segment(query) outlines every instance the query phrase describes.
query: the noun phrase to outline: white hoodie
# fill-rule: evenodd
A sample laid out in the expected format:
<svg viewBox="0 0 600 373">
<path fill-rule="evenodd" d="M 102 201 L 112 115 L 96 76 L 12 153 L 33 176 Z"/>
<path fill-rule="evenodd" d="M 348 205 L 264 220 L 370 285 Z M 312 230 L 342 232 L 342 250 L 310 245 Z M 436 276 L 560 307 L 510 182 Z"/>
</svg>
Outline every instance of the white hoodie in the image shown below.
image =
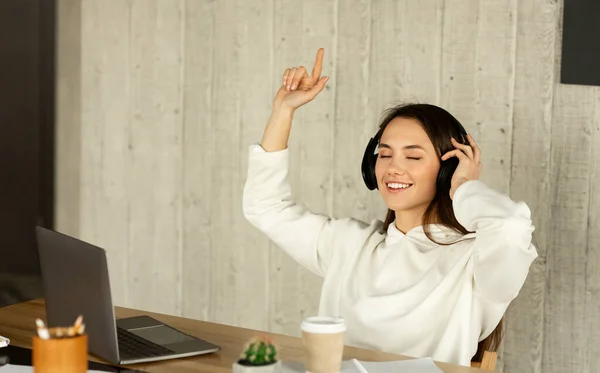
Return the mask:
<svg viewBox="0 0 600 373">
<path fill-rule="evenodd" d="M 477 349 L 477 344 L 494 330 L 512 300 L 518 295 L 537 252 L 531 242 L 533 227 L 528 206 L 522 202 L 516 203 L 507 196 L 491 189 L 479 180 L 467 181 L 456 190 L 453 201 L 455 216 L 466 229 L 475 233 L 462 235 L 440 225 L 429 226 L 437 242 L 453 242 L 448 246 L 436 244 L 426 237 L 422 227 L 416 227 L 404 235 L 391 223 L 386 232 L 382 232 L 383 223 L 376 219 L 369 224 L 351 218 L 337 219 L 311 212 L 293 200 L 288 178 L 289 150 L 266 152 L 257 144 L 250 147 L 248 175 L 244 190 L 243 209 L 247 219 L 299 263 L 324 279 L 318 315 L 343 316 L 347 324 L 346 341 L 348 345 L 417 357 L 431 357 L 435 360 L 468 366 Z"/>
</svg>

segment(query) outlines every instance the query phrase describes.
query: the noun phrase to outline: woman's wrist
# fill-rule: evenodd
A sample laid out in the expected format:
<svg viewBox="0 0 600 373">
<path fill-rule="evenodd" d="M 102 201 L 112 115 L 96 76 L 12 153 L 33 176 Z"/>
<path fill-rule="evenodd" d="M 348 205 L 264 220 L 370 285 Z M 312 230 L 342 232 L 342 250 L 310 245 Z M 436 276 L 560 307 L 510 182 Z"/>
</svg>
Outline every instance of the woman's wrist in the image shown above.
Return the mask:
<svg viewBox="0 0 600 373">
<path fill-rule="evenodd" d="M 282 102 L 274 101 L 271 113 L 271 117 L 283 117 L 281 118 L 293 117 L 294 114 L 296 109 L 291 107 L 284 102 Z"/>
<path fill-rule="evenodd" d="M 286 149 L 291 129 L 291 125 L 294 113 L 294 110 L 280 106 L 278 107 L 274 107 L 266 127 L 261 144 L 264 150 L 268 152 Z"/>
</svg>

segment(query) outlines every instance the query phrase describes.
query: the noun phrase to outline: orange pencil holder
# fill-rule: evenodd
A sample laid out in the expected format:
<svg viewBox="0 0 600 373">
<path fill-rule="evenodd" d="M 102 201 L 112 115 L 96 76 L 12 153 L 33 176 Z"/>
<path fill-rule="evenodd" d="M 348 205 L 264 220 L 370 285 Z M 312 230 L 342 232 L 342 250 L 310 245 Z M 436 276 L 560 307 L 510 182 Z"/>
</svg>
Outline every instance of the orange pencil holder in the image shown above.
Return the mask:
<svg viewBox="0 0 600 373">
<path fill-rule="evenodd" d="M 88 338 L 86 334 L 69 337 L 42 339 L 37 336 L 33 336 L 33 342 L 32 361 L 35 373 L 86 373 L 88 369 Z"/>
</svg>

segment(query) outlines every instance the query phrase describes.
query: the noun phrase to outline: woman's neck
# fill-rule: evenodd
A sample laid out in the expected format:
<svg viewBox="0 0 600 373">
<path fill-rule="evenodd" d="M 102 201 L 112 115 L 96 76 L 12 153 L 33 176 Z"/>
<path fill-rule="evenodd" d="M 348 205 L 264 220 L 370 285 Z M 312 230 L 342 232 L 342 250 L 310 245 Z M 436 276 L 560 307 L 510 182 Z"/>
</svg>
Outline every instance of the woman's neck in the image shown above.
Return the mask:
<svg viewBox="0 0 600 373">
<path fill-rule="evenodd" d="M 414 228 L 423 225 L 423 216 L 426 209 L 420 209 L 418 210 L 413 210 L 395 211 L 395 225 L 397 229 L 401 232 L 405 234 Z"/>
</svg>

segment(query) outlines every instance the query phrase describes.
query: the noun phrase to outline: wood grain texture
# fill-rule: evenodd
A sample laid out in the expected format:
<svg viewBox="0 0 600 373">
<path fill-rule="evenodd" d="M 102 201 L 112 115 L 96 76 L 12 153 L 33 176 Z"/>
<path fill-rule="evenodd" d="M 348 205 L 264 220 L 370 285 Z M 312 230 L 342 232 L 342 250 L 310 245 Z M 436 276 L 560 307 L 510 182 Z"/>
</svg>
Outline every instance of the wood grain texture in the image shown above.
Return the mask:
<svg viewBox="0 0 600 373">
<path fill-rule="evenodd" d="M 373 219 L 384 219 L 385 209 L 378 192 L 368 190 L 362 179 L 360 166 L 365 148 L 369 140 L 376 132 L 376 122 L 370 114 L 370 98 L 368 89 L 371 71 L 371 30 L 372 20 L 371 13 L 373 2 L 369 0 L 344 2 L 339 9 L 338 22 L 337 52 L 335 58 L 336 73 L 330 83 L 335 90 L 335 121 L 333 125 L 333 139 L 330 149 L 333 153 L 331 166 L 333 178 L 332 197 L 332 214 L 336 217 L 352 217 L 369 223 Z"/>
<path fill-rule="evenodd" d="M 477 114 L 477 123 L 467 123 L 470 129 L 475 125 L 476 141 L 485 148 L 483 161 L 485 169 L 481 178 L 494 188 L 505 193 L 509 192 L 512 156 L 513 98 L 514 94 L 517 0 L 497 0 L 495 1 L 480 1 L 479 6 L 476 70 L 475 69 L 477 98 L 474 108 Z"/>
<path fill-rule="evenodd" d="M 129 281 L 129 230 L 131 219 L 129 208 L 131 202 L 129 187 L 130 100 L 131 96 L 130 83 L 130 3 L 118 0 L 110 0 L 101 4 L 94 1 L 82 1 L 81 18 L 81 126 L 81 201 L 79 237 L 107 250 L 114 304 L 129 305 L 128 291 Z"/>
<path fill-rule="evenodd" d="M 516 1 L 494 0 L 496 1 L 451 1 L 445 3 L 442 65 L 442 80 L 444 84 L 442 92 L 442 105 L 456 116 L 473 136 L 483 150 L 482 155 L 483 170 L 480 178 L 490 186 L 504 192 L 509 192 L 512 132 L 512 115 L 514 80 L 514 59 L 516 20 Z"/>
<path fill-rule="evenodd" d="M 188 0 L 185 4 L 184 95 L 183 122 L 183 195 L 182 258 L 183 262 L 182 275 L 182 316 L 209 321 L 211 317 L 210 312 L 215 298 L 213 294 L 213 268 L 216 239 L 212 232 L 213 222 L 212 209 L 218 209 L 219 205 L 212 196 L 214 185 L 211 181 L 214 159 L 206 155 L 215 153 L 215 123 L 212 110 L 214 85 L 213 74 L 215 61 L 214 54 L 215 2 Z"/>
<path fill-rule="evenodd" d="M 598 229 L 600 225 L 600 87 L 594 87 L 585 91 L 591 100 L 590 117 L 591 144 L 590 163 L 591 172 L 590 177 L 590 195 L 588 228 L 585 270 L 585 281 L 586 285 L 584 322 L 587 332 L 586 344 L 587 350 L 584 358 L 583 371 L 588 372 L 596 371 L 600 365 L 600 312 L 600 267 L 600 233 Z"/>
<path fill-rule="evenodd" d="M 296 337 L 260 332 L 256 330 L 200 321 L 158 313 L 146 312 L 135 309 L 116 307 L 115 312 L 116 318 L 132 317 L 142 315 L 147 315 L 186 333 L 201 338 L 218 345 L 222 348 L 220 352 L 199 356 L 152 363 L 143 363 L 127 367 L 151 373 L 220 373 L 231 372 L 231 366 L 239 357 L 245 343 L 251 338 L 261 335 L 273 338 L 278 346 L 278 355 L 283 362 L 302 362 L 304 354 L 301 338 Z M 45 307 L 43 301 L 37 300 L 0 309 L 0 328 L 5 336 L 9 337 L 14 345 L 28 348 L 32 346 L 31 338 L 35 333 L 35 318 L 44 319 Z M 355 358 L 366 361 L 383 361 L 406 360 L 404 356 L 345 346 L 343 360 Z M 444 373 L 485 373 L 479 369 L 442 363 L 435 363 Z M 90 354 L 90 359 L 94 361 L 106 362 Z"/>
<path fill-rule="evenodd" d="M 297 294 L 301 291 L 300 273 L 306 270 L 300 266 L 274 243 L 270 243 L 271 272 L 270 301 L 269 307 L 270 321 L 270 330 L 276 333 L 295 335 L 299 332 L 297 321 L 300 317 L 301 311 L 307 309 L 306 304 Z M 303 9 L 302 2 L 292 1 L 275 1 L 273 12 L 273 38 L 274 42 L 273 59 L 273 86 L 280 86 L 276 82 L 282 79 L 284 71 L 288 68 L 303 66 L 310 67 L 314 59 L 314 54 L 303 47 L 302 37 L 303 31 Z M 300 138 L 296 135 L 302 131 L 303 126 L 306 122 L 303 117 L 307 107 L 298 110 L 295 114 L 292 124 L 291 136 L 288 142 L 290 165 L 289 179 L 293 198 L 299 203 L 304 203 L 299 192 L 299 176 L 301 171 L 300 156 Z M 266 119 L 261 127 L 264 130 Z"/>
<path fill-rule="evenodd" d="M 79 235 L 81 202 L 80 194 L 81 172 L 80 167 L 82 154 L 81 145 L 81 100 L 82 96 L 81 83 L 81 43 L 82 35 L 81 24 L 82 16 L 81 11 L 82 5 L 80 0 L 60 0 L 56 2 L 57 8 L 57 23 L 56 38 L 57 42 L 56 85 L 56 117 L 61 119 L 56 121 L 56 169 L 55 186 L 56 226 L 61 228 L 64 233 L 72 235 Z"/>
<path fill-rule="evenodd" d="M 333 198 L 331 165 L 333 164 L 334 125 L 336 85 L 333 83 L 319 95 L 320 96 L 304 108 L 297 132 L 292 136 L 296 139 L 298 153 L 294 154 L 293 164 L 299 177 L 293 185 L 299 202 L 304 204 L 313 211 L 330 215 Z M 323 48 L 330 51 L 329 57 L 324 63 L 322 75 L 336 78 L 337 74 L 338 32 L 338 14 L 339 0 L 303 0 L 301 51 L 309 73 L 311 73 L 318 48 Z M 300 336 L 299 325 L 304 317 L 317 315 L 322 279 L 301 267 L 297 276 L 298 291 L 296 295 L 299 301 L 298 307 L 290 315 L 295 315 L 287 329 L 293 335 Z"/>
<path fill-rule="evenodd" d="M 480 131 L 477 127 L 477 111 L 473 109 L 478 98 L 476 89 L 477 83 L 476 77 L 477 65 L 477 40 L 479 21 L 479 0 L 450 0 L 444 2 L 442 42 L 440 105 L 451 112 L 465 127 L 469 131 L 475 135 L 477 141 Z"/>
<path fill-rule="evenodd" d="M 274 97 L 276 82 L 282 81 L 272 67 L 273 33 L 273 0 L 260 0 L 252 1 L 238 0 L 241 18 L 239 70 L 247 72 L 240 76 L 240 105 L 241 111 L 240 122 L 238 170 L 234 211 L 236 223 L 232 232 L 238 238 L 239 246 L 237 253 L 240 269 L 235 290 L 236 310 L 235 325 L 242 325 L 249 328 L 264 330 L 269 330 L 271 319 L 268 311 L 269 297 L 271 289 L 271 274 L 269 242 L 268 238 L 248 223 L 242 215 L 241 201 L 243 186 L 246 179 L 248 145 L 260 142 L 264 128 L 271 111 L 271 103 Z"/>
<path fill-rule="evenodd" d="M 576 371 L 583 372 L 588 349 L 587 340 L 584 336 L 591 332 L 584 316 L 586 308 L 586 265 L 588 246 L 588 220 L 590 196 L 590 166 L 592 117 L 595 98 L 586 87 L 578 86 L 558 85 L 555 90 L 552 120 L 551 199 L 551 228 L 548 235 L 547 250 L 548 282 L 545 300 L 545 319 L 544 352 L 542 368 L 543 373 L 555 373 L 567 371 Z"/>
<path fill-rule="evenodd" d="M 400 96 L 390 98 L 405 101 L 435 104 L 439 105 L 441 88 L 441 72 L 443 32 L 444 0 L 426 0 L 422 1 L 404 1 L 396 2 L 395 17 L 395 23 L 399 28 L 398 32 L 393 34 L 396 41 L 383 49 L 392 50 L 399 54 L 398 59 L 387 61 L 394 63 L 401 74 L 400 79 Z M 390 41 L 394 39 L 384 35 L 378 35 L 384 40 Z"/>
<path fill-rule="evenodd" d="M 586 370 L 587 359 L 590 349 L 588 344 L 590 335 L 598 331 L 590 329 L 586 315 L 586 301 L 588 297 L 588 279 L 586 275 L 589 246 L 592 159 L 592 131 L 597 121 L 594 117 L 597 97 L 589 87 L 557 84 L 553 98 L 550 183 L 551 187 L 551 223 L 548 235 L 546 258 L 547 268 L 547 290 L 545 300 L 545 312 L 544 350 L 542 368 L 543 373 L 555 373 L 567 371 L 589 372 L 594 370 Z M 562 26 L 560 21 L 557 25 L 555 64 L 555 76 L 559 76 L 562 39 Z M 559 11 L 559 19 L 563 19 Z"/>
<path fill-rule="evenodd" d="M 129 300 L 141 308 L 176 314 L 181 314 L 181 265 L 182 199 L 183 87 L 183 59 L 184 3 L 166 0 L 133 0 L 131 4 L 131 36 L 132 44 L 130 50 L 131 88 L 130 169 L 129 189 L 130 195 L 129 259 L 128 274 L 133 279 L 129 281 Z M 147 296 L 154 293 L 159 296 Z"/>
<path fill-rule="evenodd" d="M 532 212 L 532 219 L 536 229 L 534 233 L 533 240 L 539 255 L 532 265 L 528 278 L 520 294 L 510 307 L 507 313 L 502 358 L 505 372 L 532 372 L 541 373 L 544 354 L 544 308 L 546 283 L 546 254 L 548 246 L 548 237 L 551 227 L 550 204 L 550 170 L 552 111 L 555 76 L 554 61 L 556 29 L 557 4 L 545 1 L 520 2 L 517 14 L 517 44 L 515 61 L 515 87 L 513 111 L 514 126 L 512 136 L 512 165 L 510 189 L 513 199 L 526 201 Z"/>
<path fill-rule="evenodd" d="M 330 76 L 328 87 L 314 100 L 296 112 L 289 144 L 292 192 L 296 201 L 316 213 L 330 214 L 332 192 L 331 187 L 332 141 L 334 117 L 335 65 L 337 30 L 337 0 L 315 1 L 302 2 L 284 1 L 276 3 L 274 11 L 274 65 L 275 86 L 280 84 L 282 75 L 286 68 L 304 66 L 310 75 L 319 48 L 325 48 L 322 76 Z M 271 246 L 272 269 L 271 278 L 272 309 L 271 331 L 299 336 L 300 332 L 298 325 L 304 317 L 317 314 L 320 291 L 322 280 L 296 263 L 276 245 Z"/>
<path fill-rule="evenodd" d="M 240 256 L 241 247 L 245 244 L 233 228 L 245 223 L 241 211 L 242 182 L 244 175 L 240 168 L 241 158 L 247 151 L 242 147 L 241 138 L 242 125 L 241 118 L 241 96 L 250 94 L 242 84 L 245 73 L 240 63 L 243 48 L 242 41 L 244 16 L 238 2 L 227 1 L 215 3 L 214 34 L 213 75 L 211 118 L 214 123 L 214 154 L 210 157 L 217 161 L 216 168 L 213 162 L 211 175 L 207 181 L 211 183 L 211 197 L 216 205 L 211 209 L 212 221 L 212 234 L 216 239 L 213 245 L 212 275 L 213 297 L 211 301 L 210 319 L 219 322 L 235 324 L 239 321 L 238 315 L 243 311 L 238 308 L 237 290 L 246 279 L 242 276 L 244 263 Z"/>
</svg>

